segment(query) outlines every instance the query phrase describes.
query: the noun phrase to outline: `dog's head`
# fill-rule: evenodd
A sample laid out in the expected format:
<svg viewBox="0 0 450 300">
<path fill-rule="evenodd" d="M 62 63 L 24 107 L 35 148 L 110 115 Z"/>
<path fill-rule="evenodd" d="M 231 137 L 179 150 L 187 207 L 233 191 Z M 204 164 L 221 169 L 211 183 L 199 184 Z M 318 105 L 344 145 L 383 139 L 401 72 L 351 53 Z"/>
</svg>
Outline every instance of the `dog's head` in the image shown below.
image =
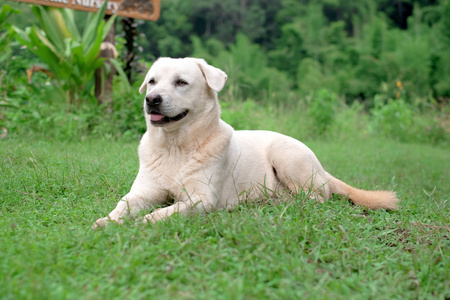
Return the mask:
<svg viewBox="0 0 450 300">
<path fill-rule="evenodd" d="M 209 102 L 216 101 L 216 96 L 217 92 L 221 91 L 227 79 L 227 75 L 223 71 L 208 64 L 202 59 L 190 58 L 177 59 L 167 58 L 159 58 L 152 66 L 148 72 L 142 85 L 139 90 L 141 94 L 146 90 L 146 96 L 144 102 L 144 111 L 151 125 L 159 127 L 172 128 L 177 128 L 177 125 L 191 118 L 195 118 L 197 114 L 205 110 Z"/>
</svg>

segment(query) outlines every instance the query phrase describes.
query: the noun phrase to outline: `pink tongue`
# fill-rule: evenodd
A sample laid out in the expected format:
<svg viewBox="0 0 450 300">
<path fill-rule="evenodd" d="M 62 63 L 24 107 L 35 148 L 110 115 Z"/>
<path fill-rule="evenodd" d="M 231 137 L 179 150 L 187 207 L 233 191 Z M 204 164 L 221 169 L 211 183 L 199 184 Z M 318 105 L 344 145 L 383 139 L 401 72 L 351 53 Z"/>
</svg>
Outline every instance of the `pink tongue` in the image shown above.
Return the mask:
<svg viewBox="0 0 450 300">
<path fill-rule="evenodd" d="M 151 121 L 160 121 L 163 117 L 163 115 L 157 114 L 151 114 Z"/>
</svg>

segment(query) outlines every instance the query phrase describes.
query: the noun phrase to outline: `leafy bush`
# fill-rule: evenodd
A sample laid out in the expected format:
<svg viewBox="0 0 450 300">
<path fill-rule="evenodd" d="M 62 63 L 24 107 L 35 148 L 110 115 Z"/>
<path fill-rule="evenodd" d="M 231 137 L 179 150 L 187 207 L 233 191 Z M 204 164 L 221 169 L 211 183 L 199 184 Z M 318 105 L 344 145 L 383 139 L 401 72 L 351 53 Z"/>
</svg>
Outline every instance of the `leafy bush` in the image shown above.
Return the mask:
<svg viewBox="0 0 450 300">
<path fill-rule="evenodd" d="M 10 29 L 11 25 L 6 22 L 9 17 L 13 14 L 18 12 L 18 11 L 11 8 L 12 7 L 6 4 L 3 4 L 0 8 L 0 64 L 10 57 L 11 51 L 10 46 L 9 48 L 11 33 Z"/>
<path fill-rule="evenodd" d="M 420 114 L 417 108 L 405 101 L 403 97 L 396 99 L 389 99 L 386 103 L 382 96 L 376 95 L 374 102 L 375 106 L 372 111 L 372 118 L 370 128 L 374 133 L 404 142 L 428 142 L 435 143 L 449 140 L 449 132 L 445 130 L 444 126 L 436 115 L 432 116 L 424 114 Z"/>
<path fill-rule="evenodd" d="M 345 103 L 339 103 L 335 113 L 333 121 L 332 126 L 327 129 L 327 133 L 326 137 L 332 137 L 338 139 L 342 141 L 347 140 L 356 140 L 360 141 L 366 139 L 369 135 L 368 128 L 369 120 L 370 116 L 364 111 L 364 105 L 358 102 L 354 102 L 349 106 L 345 105 Z"/>
<path fill-rule="evenodd" d="M 12 34 L 10 30 L 10 24 L 6 23 L 6 21 L 13 13 L 17 13 L 18 11 L 12 9 L 9 5 L 3 4 L 0 8 L 0 92 L 0 107 L 8 107 L 12 105 L 6 101 L 6 92 L 8 88 L 7 85 L 8 85 L 4 80 L 8 78 L 6 68 L 8 61 L 11 56 L 10 38 Z M 0 111 L 0 130 L 1 130 L 0 134 L 4 133 L 6 127 L 2 126 L 2 121 L 4 118 Z"/>
<path fill-rule="evenodd" d="M 338 101 L 336 95 L 326 89 L 321 89 L 315 93 L 309 105 L 309 110 L 308 112 L 313 121 L 314 126 L 320 136 L 325 133 L 334 121 L 335 114 L 336 108 Z"/>
<path fill-rule="evenodd" d="M 235 129 L 238 130 L 275 130 L 280 127 L 280 120 L 281 118 L 278 112 L 277 113 L 273 107 L 266 106 L 262 106 L 258 103 L 252 100 L 245 101 L 231 101 L 221 102 L 221 118 Z"/>
<path fill-rule="evenodd" d="M 104 114 L 104 107 L 98 105 L 96 101 L 84 101 L 75 109 L 67 111 L 65 103 L 52 100 L 64 97 L 60 90 L 42 80 L 36 80 L 35 85 L 20 85 L 16 91 L 10 93 L 9 97 L 8 106 L 4 106 L 0 115 L 0 127 L 6 128 L 11 135 L 22 136 L 32 135 L 63 140 L 83 139 L 88 136 L 104 137 L 109 139 L 113 138 L 138 139 L 145 130 L 145 123 L 143 119 L 142 101 L 136 97 L 140 83 L 136 83 L 132 92 L 124 86 L 125 82 L 117 77 L 114 86 L 114 92 L 116 99 L 113 103 L 113 111 L 109 114 Z"/>
<path fill-rule="evenodd" d="M 376 96 L 374 100 L 374 107 L 372 111 L 372 117 L 373 115 L 372 124 L 373 128 L 377 133 L 403 141 L 409 140 L 411 134 L 410 129 L 413 125 L 415 112 L 412 107 L 412 106 L 406 103 L 403 98 L 394 100 L 390 100 L 385 104 L 381 96 Z"/>
</svg>

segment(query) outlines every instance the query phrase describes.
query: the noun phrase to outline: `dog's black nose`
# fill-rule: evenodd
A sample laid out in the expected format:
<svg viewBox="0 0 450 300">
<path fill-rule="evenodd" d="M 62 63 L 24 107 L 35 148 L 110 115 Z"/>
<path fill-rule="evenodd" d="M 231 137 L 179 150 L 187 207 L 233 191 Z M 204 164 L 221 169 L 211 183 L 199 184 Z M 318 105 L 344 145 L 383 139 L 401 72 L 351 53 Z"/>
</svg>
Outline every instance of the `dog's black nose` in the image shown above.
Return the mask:
<svg viewBox="0 0 450 300">
<path fill-rule="evenodd" d="M 146 103 L 151 107 L 157 107 L 161 104 L 163 100 L 160 94 L 152 93 L 151 93 L 146 96 Z"/>
</svg>

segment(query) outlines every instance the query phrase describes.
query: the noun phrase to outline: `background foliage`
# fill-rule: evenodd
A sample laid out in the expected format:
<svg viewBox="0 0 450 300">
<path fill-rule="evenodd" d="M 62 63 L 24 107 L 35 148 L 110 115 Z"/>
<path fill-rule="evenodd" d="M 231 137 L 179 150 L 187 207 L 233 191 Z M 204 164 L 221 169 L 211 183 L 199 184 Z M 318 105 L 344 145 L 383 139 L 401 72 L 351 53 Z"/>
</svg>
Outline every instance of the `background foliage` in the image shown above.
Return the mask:
<svg viewBox="0 0 450 300">
<path fill-rule="evenodd" d="M 43 17 L 34 18 L 28 5 L 11 2 L 10 6 L 21 12 L 0 23 L 0 33 L 2 51 L 0 82 L 2 87 L 0 125 L 11 133 L 44 132 L 49 135 L 70 138 L 95 134 L 117 137 L 124 135 L 138 137 L 144 129 L 138 121 L 141 103 L 136 98 L 138 85 L 150 62 L 160 56 L 197 56 L 226 71 L 230 78 L 220 98 L 224 103 L 224 117 L 238 128 L 273 128 L 270 118 L 278 125 L 290 119 L 288 128 L 296 128 L 304 133 L 305 138 L 321 136 L 346 135 L 335 130 L 341 126 L 354 134 L 354 123 L 358 123 L 359 135 L 380 135 L 402 141 L 442 143 L 448 144 L 449 132 L 450 62 L 450 23 L 447 17 L 450 13 L 450 0 L 428 1 L 367 0 L 355 2 L 323 0 L 300 1 L 296 0 L 224 0 L 192 1 L 168 0 L 162 2 L 161 18 L 156 22 L 127 23 L 140 32 L 135 44 L 139 61 L 133 63 L 134 90 L 130 93 L 123 78 L 116 78 L 114 111 L 108 114 L 92 100 L 92 79 L 84 69 L 97 66 L 82 59 L 93 56 L 77 56 L 79 45 L 83 44 L 81 32 L 93 33 L 94 22 L 86 21 L 87 14 L 82 12 L 64 12 L 66 27 L 43 24 Z M 78 27 L 68 39 L 60 38 L 58 43 L 71 60 L 50 59 L 46 65 L 54 65 L 57 76 L 54 80 L 43 74 L 35 74 L 30 85 L 26 83 L 25 70 L 36 64 L 46 63 L 42 52 L 29 43 L 25 49 L 17 41 L 24 43 L 26 32 L 37 32 L 52 41 L 51 30 L 43 31 L 43 27 L 72 29 Z M 70 88 L 69 81 L 74 88 L 81 89 L 79 98 L 83 105 L 74 110 L 63 108 L 59 103 Z M 125 64 L 130 64 L 123 43 L 124 32 L 117 22 L 117 47 Z M 264 121 L 244 119 L 237 121 L 237 116 L 242 109 L 252 114 L 257 108 L 264 117 Z M 38 15 L 45 10 L 34 8 Z M 2 11 L 6 11 L 8 6 L 3 4 Z M 13 23 L 17 36 L 11 29 Z M 72 74 L 69 80 L 65 73 Z"/>
</svg>

